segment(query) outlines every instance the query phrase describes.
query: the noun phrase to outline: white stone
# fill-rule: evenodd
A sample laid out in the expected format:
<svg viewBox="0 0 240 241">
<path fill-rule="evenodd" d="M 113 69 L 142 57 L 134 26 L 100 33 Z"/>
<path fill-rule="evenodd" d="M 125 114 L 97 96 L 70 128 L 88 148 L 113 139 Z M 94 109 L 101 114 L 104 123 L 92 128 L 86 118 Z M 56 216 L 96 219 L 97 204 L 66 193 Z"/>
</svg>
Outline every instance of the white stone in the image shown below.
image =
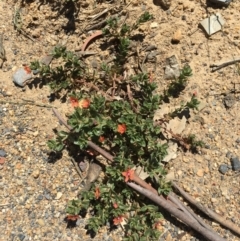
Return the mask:
<svg viewBox="0 0 240 241">
<path fill-rule="evenodd" d="M 150 28 L 157 28 L 158 27 L 158 23 L 157 22 L 153 22 L 150 24 Z"/>
</svg>

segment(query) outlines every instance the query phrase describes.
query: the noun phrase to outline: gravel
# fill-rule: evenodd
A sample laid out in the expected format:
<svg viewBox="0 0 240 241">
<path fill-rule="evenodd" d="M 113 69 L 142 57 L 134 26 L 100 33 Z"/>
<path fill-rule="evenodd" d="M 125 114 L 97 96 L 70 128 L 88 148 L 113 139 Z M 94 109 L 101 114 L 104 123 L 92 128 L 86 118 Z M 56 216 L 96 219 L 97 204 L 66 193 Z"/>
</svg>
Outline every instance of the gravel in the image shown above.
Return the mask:
<svg viewBox="0 0 240 241">
<path fill-rule="evenodd" d="M 224 164 L 221 164 L 219 168 L 220 173 L 224 174 L 227 173 L 228 169 L 229 171 L 228 165 Z"/>
<path fill-rule="evenodd" d="M 239 157 L 232 157 L 234 158 L 230 158 L 232 159 L 230 160 L 232 165 L 232 169 L 235 171 L 236 171 L 240 170 L 240 162 Z"/>
</svg>

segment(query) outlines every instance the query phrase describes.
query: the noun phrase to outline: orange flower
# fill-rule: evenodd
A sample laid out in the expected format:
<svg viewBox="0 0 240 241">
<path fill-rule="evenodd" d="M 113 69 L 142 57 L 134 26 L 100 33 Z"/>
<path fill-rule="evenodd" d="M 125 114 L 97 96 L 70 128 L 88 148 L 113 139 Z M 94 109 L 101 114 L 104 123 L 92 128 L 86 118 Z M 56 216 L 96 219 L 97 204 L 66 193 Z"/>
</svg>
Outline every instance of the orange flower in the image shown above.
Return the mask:
<svg viewBox="0 0 240 241">
<path fill-rule="evenodd" d="M 192 95 L 196 97 L 197 95 L 197 91 L 195 91 L 197 90 L 193 91 Z"/>
<path fill-rule="evenodd" d="M 116 210 L 118 208 L 118 204 L 117 203 L 113 203 L 113 206 Z"/>
<path fill-rule="evenodd" d="M 148 75 L 149 82 L 152 83 L 154 78 L 154 73 L 153 75 L 152 70 Z"/>
<path fill-rule="evenodd" d="M 123 216 L 120 216 L 113 219 L 114 226 L 115 225 L 117 225 L 121 223 L 122 221 L 123 223 Z"/>
<path fill-rule="evenodd" d="M 74 97 L 70 97 L 70 102 L 73 108 L 74 106 L 74 108 L 78 107 L 78 99 Z"/>
<path fill-rule="evenodd" d="M 117 133 L 118 131 L 121 135 L 122 134 L 126 132 L 126 125 L 124 124 L 119 124 L 117 128 Z"/>
<path fill-rule="evenodd" d="M 104 142 L 105 138 L 102 136 L 99 137 L 99 142 Z"/>
<path fill-rule="evenodd" d="M 97 186 L 96 188 L 95 191 L 95 198 L 98 199 L 99 199 L 100 195 L 100 190 Z"/>
<path fill-rule="evenodd" d="M 90 100 L 88 99 L 83 99 L 79 101 L 79 107 L 82 109 L 83 108 L 87 109 L 90 105 Z"/>
<path fill-rule="evenodd" d="M 161 221 L 157 221 L 154 225 L 154 228 L 160 231 L 163 231 L 163 223 Z"/>
<path fill-rule="evenodd" d="M 122 172 L 122 174 L 125 178 L 125 182 L 129 182 L 127 181 L 135 179 L 134 178 L 134 171 L 135 170 L 131 169 L 126 170 L 128 171 Z"/>
<path fill-rule="evenodd" d="M 30 67 L 26 66 L 24 66 L 24 69 L 28 75 L 29 73 L 30 75 L 31 71 Z"/>
</svg>

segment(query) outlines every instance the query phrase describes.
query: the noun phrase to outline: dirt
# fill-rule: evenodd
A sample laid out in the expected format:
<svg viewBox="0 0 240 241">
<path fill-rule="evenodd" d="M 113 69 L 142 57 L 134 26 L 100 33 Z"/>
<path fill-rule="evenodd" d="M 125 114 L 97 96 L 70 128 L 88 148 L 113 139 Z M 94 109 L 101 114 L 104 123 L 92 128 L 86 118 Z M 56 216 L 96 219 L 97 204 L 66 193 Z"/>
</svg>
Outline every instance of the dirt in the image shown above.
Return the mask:
<svg viewBox="0 0 240 241">
<path fill-rule="evenodd" d="M 92 25 L 91 17 L 108 8 L 108 13 L 101 18 L 97 22 L 121 11 L 126 18 L 127 24 L 135 21 L 144 11 L 148 11 L 154 16 L 153 20 L 142 25 L 139 30 L 143 37 L 142 41 L 136 42 L 138 48 L 153 45 L 157 47 L 155 58 L 146 60 L 144 66 L 148 73 L 152 73 L 154 79 L 159 85 L 160 92 L 168 85 L 169 81 L 164 78 L 165 59 L 175 54 L 181 67 L 188 63 L 193 71 L 193 75 L 189 80 L 188 86 L 174 103 L 179 106 L 180 101 L 189 101 L 194 92 L 201 103 L 200 111 L 191 112 L 191 116 L 183 133 L 184 135 L 195 134 L 198 139 L 203 141 L 208 145 L 196 153 L 184 152 L 179 148 L 177 157 L 168 163 L 169 173 L 173 174 L 178 184 L 204 205 L 214 210 L 239 226 L 240 222 L 239 204 L 240 206 L 239 185 L 240 177 L 239 173 L 229 169 L 225 175 L 219 172 L 220 164 L 226 164 L 231 168 L 230 156 L 240 156 L 240 144 L 238 140 L 240 136 L 240 76 L 238 64 L 225 67 L 215 72 L 211 72 L 210 65 L 239 58 L 240 54 L 240 1 L 233 1 L 227 8 L 207 7 L 205 1 L 195 0 L 182 0 L 172 1 L 169 9 L 165 10 L 156 3 L 149 1 L 126 1 L 128 6 L 116 1 L 103 1 L 99 3 L 92 1 L 81 1 L 77 7 L 79 11 L 75 17 L 74 6 L 69 3 L 57 2 L 25 1 L 21 7 L 22 23 L 21 29 L 25 31 L 20 33 L 14 28 L 12 19 L 16 8 L 20 7 L 20 1 L 0 1 L 0 33 L 4 34 L 3 42 L 7 58 L 0 71 L 0 86 L 1 92 L 0 97 L 2 108 L 7 107 L 12 100 L 17 103 L 24 103 L 28 100 L 38 103 L 55 107 L 63 114 L 73 111 L 68 102 L 62 104 L 59 100 L 49 103 L 50 88 L 38 81 L 34 81 L 23 88 L 18 87 L 13 84 L 12 77 L 14 72 L 24 65 L 29 65 L 31 61 L 39 60 L 53 49 L 57 45 L 65 45 L 68 50 L 75 51 L 81 49 L 85 39 L 92 34 L 95 30 L 83 31 Z M 41 143 L 47 141 L 49 137 L 54 135 L 53 129 L 60 126 L 49 108 L 32 105 L 28 114 L 31 119 L 32 131 L 44 132 L 40 139 Z M 199 23 L 206 17 L 219 12 L 225 20 L 225 24 L 220 31 L 211 36 L 207 36 L 205 32 L 199 27 Z M 111 51 L 101 48 L 104 38 L 96 38 L 87 48 L 98 53 L 87 58 L 87 62 L 94 67 L 94 63 L 98 66 L 101 59 L 108 60 L 111 56 Z M 191 232 L 185 232 L 177 238 L 172 232 L 166 229 L 163 240 L 193 240 L 196 234 Z M 208 219 L 208 221 L 217 232 L 228 240 L 240 240 L 237 236 Z M 136 60 L 132 57 L 128 59 L 130 68 L 135 64 Z M 10 150 L 6 143 L 1 143 L 1 149 Z M 147 52 L 141 51 L 139 56 L 142 61 Z M 179 40 L 173 43 L 172 38 Z M 19 121 L 17 116 L 14 121 Z M 70 160 L 67 165 L 72 165 Z M 34 145 L 38 145 L 37 139 Z M 1 175 L 4 176 L 3 169 Z"/>
</svg>

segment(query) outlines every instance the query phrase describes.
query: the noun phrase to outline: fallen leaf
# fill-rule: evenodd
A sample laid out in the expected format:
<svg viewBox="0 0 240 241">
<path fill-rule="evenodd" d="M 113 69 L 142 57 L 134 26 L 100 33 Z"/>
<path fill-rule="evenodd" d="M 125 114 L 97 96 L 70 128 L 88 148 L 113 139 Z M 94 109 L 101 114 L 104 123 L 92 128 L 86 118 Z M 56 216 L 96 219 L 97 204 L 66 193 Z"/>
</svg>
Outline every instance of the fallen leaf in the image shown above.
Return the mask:
<svg viewBox="0 0 240 241">
<path fill-rule="evenodd" d="M 167 154 L 168 152 L 167 156 L 164 157 L 163 162 L 169 162 L 171 160 L 176 158 L 177 156 L 177 150 L 178 146 L 177 143 L 176 143 L 169 141 L 167 150 Z"/>
<path fill-rule="evenodd" d="M 184 115 L 181 120 L 177 117 L 176 117 L 173 119 L 169 121 L 170 122 L 165 125 L 166 126 L 166 130 L 163 129 L 162 132 L 165 138 L 167 139 L 171 139 L 173 137 L 171 133 L 169 132 L 172 132 L 174 134 L 181 134 L 185 128 L 186 124 L 186 118 Z"/>
<path fill-rule="evenodd" d="M 154 114 L 153 120 L 156 121 L 164 118 L 164 116 L 172 112 L 171 108 L 169 104 L 162 104 L 160 109 L 157 109 Z"/>
<path fill-rule="evenodd" d="M 133 167 L 133 170 L 135 170 L 135 173 L 143 180 L 144 180 L 149 176 L 147 172 L 144 172 L 144 168 L 140 166 L 136 167 Z"/>
<path fill-rule="evenodd" d="M 165 178 L 166 181 L 171 181 L 175 180 L 175 173 L 176 172 L 172 171 L 168 173 Z"/>
</svg>

